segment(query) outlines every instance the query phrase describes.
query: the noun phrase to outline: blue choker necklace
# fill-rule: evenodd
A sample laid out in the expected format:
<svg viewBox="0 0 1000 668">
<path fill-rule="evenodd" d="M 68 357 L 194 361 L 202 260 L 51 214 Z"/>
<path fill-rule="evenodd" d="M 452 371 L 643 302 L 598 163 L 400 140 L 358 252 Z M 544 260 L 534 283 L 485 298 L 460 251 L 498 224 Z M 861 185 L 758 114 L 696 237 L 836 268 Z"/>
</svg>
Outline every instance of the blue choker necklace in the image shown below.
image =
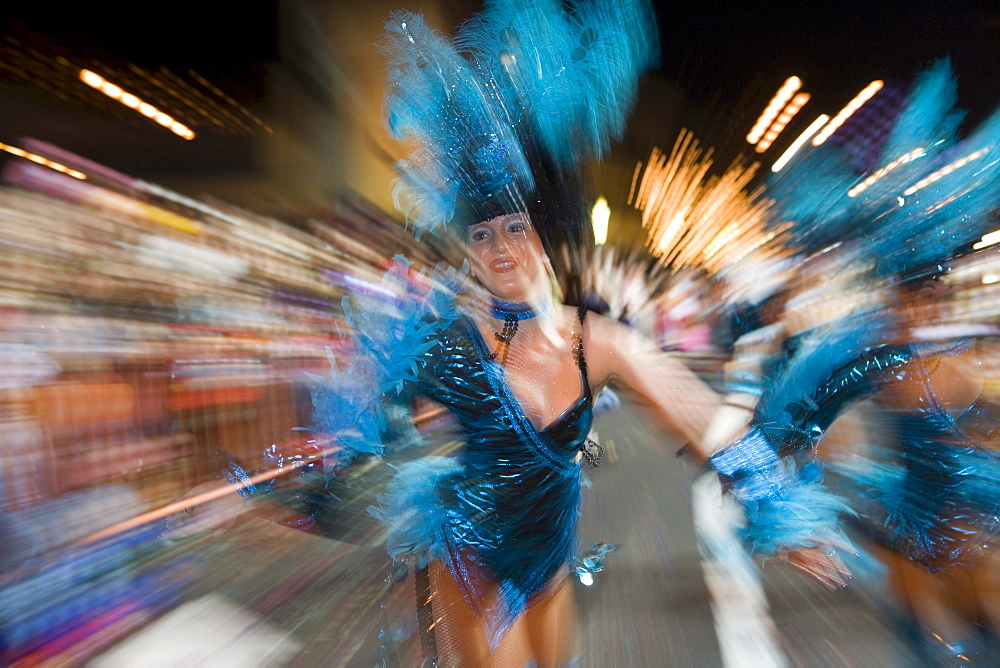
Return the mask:
<svg viewBox="0 0 1000 668">
<path fill-rule="evenodd" d="M 490 305 L 489 312 L 492 317 L 503 320 L 514 320 L 519 321 L 529 319 L 535 317 L 540 311 L 544 311 L 544 308 L 535 310 L 530 302 L 511 302 L 498 299 L 494 297 L 489 298 Z"/>
<path fill-rule="evenodd" d="M 496 350 L 487 356 L 489 360 L 499 361 L 500 365 L 505 365 L 509 351 L 510 344 L 518 330 L 520 321 L 535 317 L 541 311 L 548 311 L 544 304 L 537 310 L 533 308 L 531 302 L 511 302 L 498 299 L 494 297 L 489 297 L 489 311 L 492 317 L 503 320 L 504 324 L 501 332 L 495 332 L 495 337 L 498 342 Z"/>
</svg>

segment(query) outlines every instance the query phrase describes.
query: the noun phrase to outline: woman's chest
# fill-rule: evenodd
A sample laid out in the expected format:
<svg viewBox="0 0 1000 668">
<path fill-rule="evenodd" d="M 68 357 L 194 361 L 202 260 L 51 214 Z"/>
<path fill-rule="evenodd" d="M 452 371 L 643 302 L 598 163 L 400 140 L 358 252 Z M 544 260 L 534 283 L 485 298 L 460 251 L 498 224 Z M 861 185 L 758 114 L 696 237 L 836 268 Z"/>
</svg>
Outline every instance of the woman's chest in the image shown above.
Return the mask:
<svg viewBox="0 0 1000 668">
<path fill-rule="evenodd" d="M 528 352 L 521 355 L 511 356 L 502 371 L 505 383 L 526 417 L 540 430 L 554 423 L 587 394 L 579 363 L 570 350 L 557 351 L 553 350 L 546 354 Z"/>
</svg>

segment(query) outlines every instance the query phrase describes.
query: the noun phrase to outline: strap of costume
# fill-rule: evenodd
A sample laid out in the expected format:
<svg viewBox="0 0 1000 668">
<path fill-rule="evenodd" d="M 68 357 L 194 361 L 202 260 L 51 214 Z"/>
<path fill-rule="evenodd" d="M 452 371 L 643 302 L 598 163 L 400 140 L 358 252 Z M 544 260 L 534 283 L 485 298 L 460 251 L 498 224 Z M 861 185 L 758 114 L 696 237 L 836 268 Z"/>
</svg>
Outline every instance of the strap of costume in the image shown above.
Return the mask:
<svg viewBox="0 0 1000 668">
<path fill-rule="evenodd" d="M 583 343 L 583 329 L 587 312 L 586 307 L 580 306 L 577 310 L 577 314 L 580 332 L 574 332 L 574 351 L 587 395 L 590 396 L 590 387 Z M 590 467 L 600 466 L 606 449 L 600 442 L 588 437 L 580 446 L 580 452 Z"/>
<path fill-rule="evenodd" d="M 589 394 L 589 382 L 583 344 L 583 329 L 587 312 L 586 307 L 581 306 L 577 308 L 577 316 L 579 324 L 579 331 L 574 333 L 574 352 L 586 390 Z"/>
</svg>

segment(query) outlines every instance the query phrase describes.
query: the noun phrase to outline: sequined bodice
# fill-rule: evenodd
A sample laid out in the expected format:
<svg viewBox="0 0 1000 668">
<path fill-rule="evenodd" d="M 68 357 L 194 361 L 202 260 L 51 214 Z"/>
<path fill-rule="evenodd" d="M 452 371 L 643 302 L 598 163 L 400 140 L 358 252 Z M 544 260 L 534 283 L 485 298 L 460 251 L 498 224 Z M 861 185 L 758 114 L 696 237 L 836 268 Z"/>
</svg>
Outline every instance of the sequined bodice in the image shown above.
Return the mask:
<svg viewBox="0 0 1000 668">
<path fill-rule="evenodd" d="M 930 377 L 938 359 L 969 351 L 970 343 L 959 341 L 948 345 L 918 345 L 913 347 L 913 363 L 897 380 L 909 384 L 904 400 L 886 410 L 889 423 L 888 444 L 872 447 L 872 455 L 889 471 L 898 466 L 898 475 L 894 479 L 872 480 L 861 496 L 876 501 L 876 505 L 865 509 L 865 513 L 876 520 L 882 539 L 889 547 L 928 566 L 960 563 L 976 551 L 996 529 L 999 509 L 997 481 L 1000 470 L 1000 454 L 985 444 L 997 433 L 1000 404 L 985 392 L 967 405 L 947 407 Z"/>
<path fill-rule="evenodd" d="M 479 617 L 501 619 L 522 609 L 555 578 L 571 559 L 575 550 L 575 531 L 580 495 L 580 466 L 577 454 L 588 435 L 592 421 L 592 396 L 581 364 L 583 395 L 544 429 L 536 429 L 507 385 L 504 368 L 490 358 L 475 323 L 463 317 L 441 335 L 425 366 L 425 395 L 452 410 L 467 441 L 461 455 L 463 470 L 440 485 L 439 493 L 449 512 L 445 535 L 452 561 L 452 571 Z M 509 611 L 476 609 L 486 605 L 483 587 L 500 586 Z"/>
<path fill-rule="evenodd" d="M 557 472 L 564 473 L 577 470 L 579 465 L 573 459 L 590 431 L 592 419 L 592 396 L 584 374 L 581 396 L 546 427 L 539 429 L 530 421 L 507 383 L 505 368 L 488 358 L 488 351 L 474 323 L 467 319 L 461 319 L 441 337 L 426 370 L 425 395 L 450 409 L 458 419 L 467 441 L 464 457 L 466 464 L 488 469 L 497 466 L 495 454 L 512 457 L 513 461 L 536 462 L 539 458 Z"/>
</svg>

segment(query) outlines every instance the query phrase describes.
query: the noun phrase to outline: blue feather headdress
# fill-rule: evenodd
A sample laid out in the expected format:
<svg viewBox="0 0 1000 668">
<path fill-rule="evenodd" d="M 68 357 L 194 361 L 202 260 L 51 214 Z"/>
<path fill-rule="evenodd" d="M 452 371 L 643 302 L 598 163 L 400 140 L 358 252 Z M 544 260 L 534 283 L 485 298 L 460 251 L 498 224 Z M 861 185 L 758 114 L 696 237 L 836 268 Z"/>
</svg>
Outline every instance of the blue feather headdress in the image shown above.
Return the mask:
<svg viewBox="0 0 1000 668">
<path fill-rule="evenodd" d="M 389 131 L 395 138 L 412 141 L 416 147 L 409 157 L 397 165 L 400 175 L 393 184 L 394 204 L 414 226 L 418 235 L 423 231 L 438 232 L 458 215 L 469 213 L 491 218 L 505 212 L 523 210 L 525 197 L 535 189 L 530 168 L 513 127 L 514 120 L 499 101 L 496 89 L 487 84 L 469 61 L 460 55 L 449 40 L 427 27 L 421 16 L 401 11 L 393 14 L 387 25 L 387 42 L 383 49 L 388 57 L 388 82 L 384 103 L 384 116 Z"/>
<path fill-rule="evenodd" d="M 970 245 L 996 227 L 995 213 L 1000 203 L 1000 109 L 961 141 L 957 132 L 965 113 L 956 109 L 957 89 L 949 61 L 943 59 L 919 77 L 881 155 L 880 164 L 897 166 L 876 181 L 855 200 L 856 219 L 867 250 L 881 276 L 906 276 L 921 273 L 923 268 L 932 268 Z"/>
<path fill-rule="evenodd" d="M 531 215 L 546 241 L 546 228 L 569 225 L 585 229 L 586 213 L 580 170 L 585 159 L 598 158 L 623 131 L 625 118 L 633 100 L 639 75 L 654 63 L 657 43 L 654 18 L 645 0 L 592 0 L 564 3 L 553 0 L 507 0 L 487 2 L 483 11 L 461 27 L 454 42 L 427 27 L 420 15 L 396 11 L 388 21 L 383 47 L 389 66 L 383 116 L 392 135 L 414 146 L 409 157 L 398 164 L 399 176 L 393 184 L 393 201 L 419 235 L 423 231 L 439 234 L 453 232 L 464 238 L 464 226 L 506 213 L 525 212 Z"/>
</svg>

